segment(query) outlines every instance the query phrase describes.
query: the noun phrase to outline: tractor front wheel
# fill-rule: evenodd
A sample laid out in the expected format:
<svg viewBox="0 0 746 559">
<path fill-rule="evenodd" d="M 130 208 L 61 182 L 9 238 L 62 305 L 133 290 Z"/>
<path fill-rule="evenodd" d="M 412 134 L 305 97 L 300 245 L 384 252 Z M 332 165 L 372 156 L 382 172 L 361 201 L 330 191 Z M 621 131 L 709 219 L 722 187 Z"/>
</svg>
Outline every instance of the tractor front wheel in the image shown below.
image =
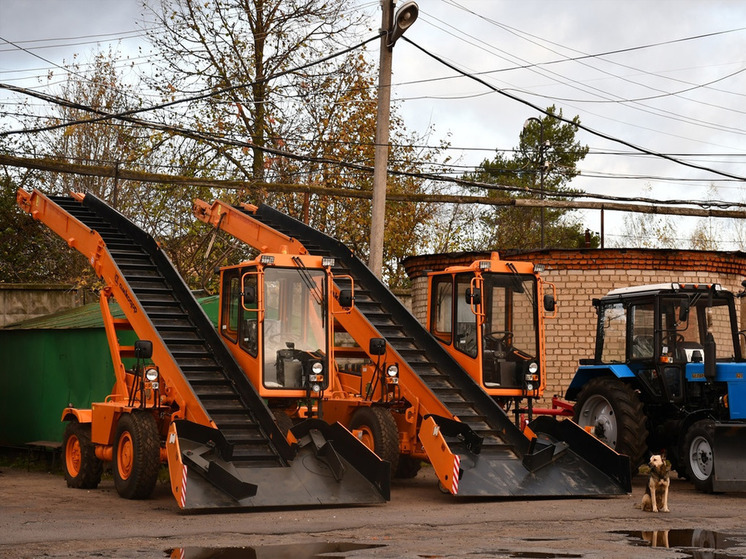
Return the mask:
<svg viewBox="0 0 746 559">
<path fill-rule="evenodd" d="M 129 499 L 144 499 L 150 496 L 156 484 L 160 466 L 160 439 L 157 425 L 154 416 L 149 412 L 124 413 L 118 421 L 115 439 L 113 471 L 116 490 L 121 497 Z"/>
<path fill-rule="evenodd" d="M 711 420 L 702 420 L 693 424 L 687 432 L 684 446 L 687 474 L 697 490 L 707 493 L 712 493 L 715 468 L 713 437 L 714 425 Z"/>
<path fill-rule="evenodd" d="M 91 424 L 81 424 L 76 420 L 68 422 L 65 430 L 63 440 L 64 461 L 63 463 L 66 482 L 68 487 L 82 489 L 93 489 L 97 487 L 101 479 L 104 464 L 95 456 L 95 448 L 91 440 Z"/>
<path fill-rule="evenodd" d="M 634 475 L 642 463 L 647 446 L 647 436 L 646 419 L 640 399 L 630 386 L 615 378 L 599 377 L 590 380 L 579 393 L 574 409 L 574 421 L 582 427 L 588 429 L 599 439 L 617 452 L 629 456 L 631 470 Z"/>
<path fill-rule="evenodd" d="M 363 443 L 382 459 L 390 463 L 392 478 L 397 470 L 399 459 L 399 453 L 398 430 L 395 419 L 388 409 L 380 407 L 360 407 L 352 415 L 349 428 Z"/>
</svg>

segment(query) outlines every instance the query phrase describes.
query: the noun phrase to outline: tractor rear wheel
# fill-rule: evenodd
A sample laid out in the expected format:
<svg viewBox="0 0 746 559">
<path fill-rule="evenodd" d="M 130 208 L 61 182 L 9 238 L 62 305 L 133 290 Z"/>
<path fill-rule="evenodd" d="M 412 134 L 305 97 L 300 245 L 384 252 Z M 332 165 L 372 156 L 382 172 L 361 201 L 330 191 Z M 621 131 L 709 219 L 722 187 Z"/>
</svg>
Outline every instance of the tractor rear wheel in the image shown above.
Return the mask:
<svg viewBox="0 0 746 559">
<path fill-rule="evenodd" d="M 353 414 L 350 422 L 349 429 L 357 434 L 363 443 L 382 459 L 390 463 L 392 477 L 394 477 L 398 467 L 399 457 L 398 429 L 394 418 L 390 411 L 381 407 L 360 407 Z"/>
<path fill-rule="evenodd" d="M 95 448 L 91 440 L 91 424 L 81 424 L 76 420 L 68 422 L 63 437 L 63 444 L 64 458 L 63 463 L 66 482 L 68 487 L 82 489 L 96 489 L 101 479 L 104 464 L 95 456 Z"/>
<path fill-rule="evenodd" d="M 160 468 L 160 439 L 157 425 L 154 416 L 149 412 L 123 413 L 118 422 L 114 446 L 113 469 L 115 488 L 121 497 L 129 499 L 144 499 L 150 496 L 155 486 Z"/>
<path fill-rule="evenodd" d="M 707 493 L 713 493 L 713 483 L 715 471 L 715 461 L 713 440 L 714 424 L 711 420 L 702 420 L 693 424 L 687 432 L 685 442 L 685 462 L 688 477 L 692 482 L 697 490 Z"/>
<path fill-rule="evenodd" d="M 590 380 L 579 393 L 574 409 L 574 421 L 583 428 L 591 428 L 592 434 L 617 452 L 629 456 L 631 471 L 634 476 L 643 461 L 647 446 L 648 432 L 646 426 L 646 419 L 640 399 L 630 386 L 615 378 L 599 377 Z"/>
</svg>

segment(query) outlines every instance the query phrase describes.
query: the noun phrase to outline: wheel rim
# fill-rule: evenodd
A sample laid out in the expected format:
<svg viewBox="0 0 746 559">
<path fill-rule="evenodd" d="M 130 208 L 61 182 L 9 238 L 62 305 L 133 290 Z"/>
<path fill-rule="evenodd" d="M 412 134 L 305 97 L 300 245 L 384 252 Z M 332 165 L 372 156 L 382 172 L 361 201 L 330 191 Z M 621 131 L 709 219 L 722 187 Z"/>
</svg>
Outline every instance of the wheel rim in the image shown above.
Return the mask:
<svg viewBox="0 0 746 559">
<path fill-rule="evenodd" d="M 593 395 L 588 398 L 580 411 L 578 424 L 582 427 L 592 427 L 594 435 L 612 448 L 616 448 L 618 433 L 618 427 L 616 417 L 613 408 L 608 400 L 602 396 L 598 395 Z"/>
<path fill-rule="evenodd" d="M 117 468 L 119 473 L 119 477 L 123 480 L 128 479 L 132 472 L 134 457 L 134 450 L 133 441 L 130 433 L 125 430 L 120 437 L 117 452 Z"/>
<path fill-rule="evenodd" d="M 713 457 L 711 445 L 705 436 L 697 436 L 692 441 L 690 448 L 690 463 L 692 474 L 700 480 L 705 481 L 711 476 L 713 467 Z"/>
<path fill-rule="evenodd" d="M 375 440 L 372 431 L 370 427 L 366 425 L 362 425 L 357 428 L 359 440 L 367 447 L 374 452 L 376 451 L 375 446 Z"/>
<path fill-rule="evenodd" d="M 67 470 L 71 477 L 76 477 L 79 473 L 81 469 L 82 458 L 81 453 L 81 447 L 80 442 L 77 436 L 73 435 L 68 438 L 65 450 L 65 457 Z"/>
</svg>

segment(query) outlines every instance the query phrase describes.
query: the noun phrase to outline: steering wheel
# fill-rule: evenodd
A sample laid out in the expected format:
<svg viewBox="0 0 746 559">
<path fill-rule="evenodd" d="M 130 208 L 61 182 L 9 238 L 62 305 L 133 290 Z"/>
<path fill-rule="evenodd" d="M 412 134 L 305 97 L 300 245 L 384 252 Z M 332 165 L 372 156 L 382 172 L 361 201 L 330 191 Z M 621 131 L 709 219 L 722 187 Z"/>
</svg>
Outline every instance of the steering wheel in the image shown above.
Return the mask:
<svg viewBox="0 0 746 559">
<path fill-rule="evenodd" d="M 489 331 L 488 334 L 489 337 L 495 340 L 499 340 L 501 344 L 505 347 L 509 347 L 512 345 L 513 335 L 512 331 L 502 330 L 496 330 L 494 331 Z"/>
<path fill-rule="evenodd" d="M 663 339 L 663 345 L 674 345 L 679 344 L 685 341 L 684 336 L 677 332 L 673 332 L 665 335 Z"/>
</svg>

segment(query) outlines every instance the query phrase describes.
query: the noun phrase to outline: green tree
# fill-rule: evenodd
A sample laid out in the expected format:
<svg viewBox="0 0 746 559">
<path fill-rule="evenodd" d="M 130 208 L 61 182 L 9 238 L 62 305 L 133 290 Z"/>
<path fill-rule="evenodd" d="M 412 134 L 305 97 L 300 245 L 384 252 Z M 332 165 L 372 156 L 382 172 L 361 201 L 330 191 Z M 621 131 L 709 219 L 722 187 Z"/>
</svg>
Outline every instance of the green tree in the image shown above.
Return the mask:
<svg viewBox="0 0 746 559">
<path fill-rule="evenodd" d="M 506 202 L 522 198 L 553 198 L 552 194 L 561 192 L 570 195 L 575 191 L 568 186 L 572 179 L 579 174 L 577 165 L 588 152 L 588 147 L 580 145 L 576 138 L 579 117 L 575 117 L 570 125 L 554 117 L 563 115 L 553 105 L 547 109 L 548 114 L 540 119 L 529 119 L 521 133 L 518 146 L 509 154 L 498 152 L 493 160 L 484 160 L 475 172 L 465 175 L 464 179 L 513 189 L 494 188 L 478 189 L 479 193 Z M 543 219 L 544 247 L 576 247 L 585 245 L 584 226 L 567 209 L 517 207 L 508 205 L 490 207 L 481 213 L 479 226 L 475 232 L 482 249 L 531 249 L 540 247 Z"/>
</svg>

